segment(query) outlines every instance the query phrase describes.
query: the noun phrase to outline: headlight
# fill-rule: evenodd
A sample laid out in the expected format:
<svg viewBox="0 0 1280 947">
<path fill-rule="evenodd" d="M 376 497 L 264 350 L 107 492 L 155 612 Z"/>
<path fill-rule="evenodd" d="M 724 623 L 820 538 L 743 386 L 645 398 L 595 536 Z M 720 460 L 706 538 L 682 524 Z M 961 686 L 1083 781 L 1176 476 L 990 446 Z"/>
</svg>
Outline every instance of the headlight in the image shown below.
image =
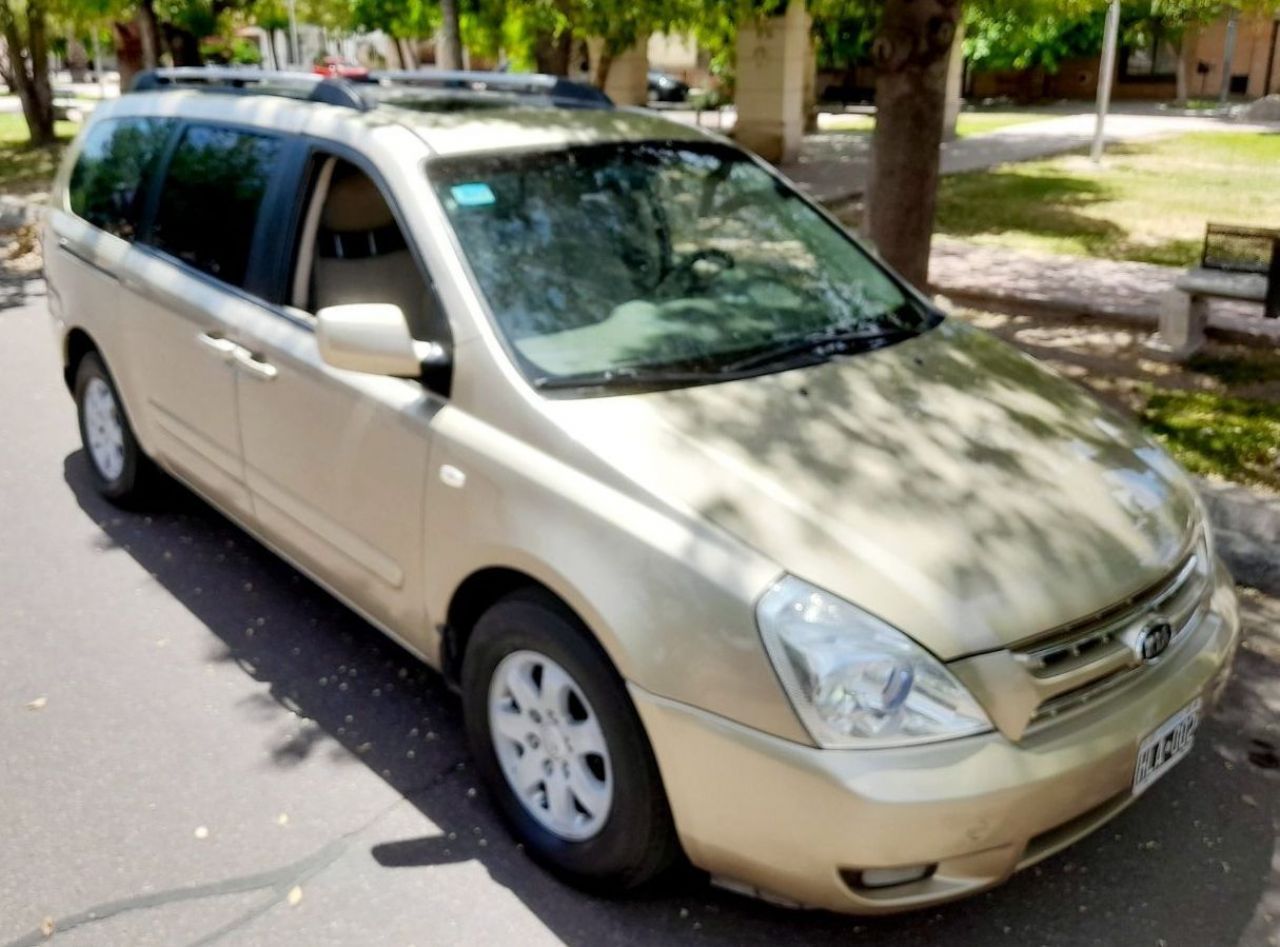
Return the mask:
<svg viewBox="0 0 1280 947">
<path fill-rule="evenodd" d="M 939 741 L 992 730 L 990 720 L 965 687 L 935 658 L 902 633 L 838 597 L 789 575 L 778 582 L 759 600 L 756 617 L 767 650 L 792 703 L 818 745 L 827 748 L 886 747 Z"/>
</svg>

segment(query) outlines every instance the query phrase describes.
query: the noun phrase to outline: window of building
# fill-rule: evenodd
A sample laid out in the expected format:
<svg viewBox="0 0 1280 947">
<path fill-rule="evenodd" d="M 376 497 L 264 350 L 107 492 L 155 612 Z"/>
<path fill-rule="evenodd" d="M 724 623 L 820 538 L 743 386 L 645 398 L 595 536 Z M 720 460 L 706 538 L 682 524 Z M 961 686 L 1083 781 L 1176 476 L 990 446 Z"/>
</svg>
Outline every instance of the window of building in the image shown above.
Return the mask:
<svg viewBox="0 0 1280 947">
<path fill-rule="evenodd" d="M 165 145 L 173 125 L 170 119 L 130 118 L 104 121 L 93 126 L 87 136 L 71 175 L 69 190 L 69 202 L 72 212 L 101 229 L 127 240 L 136 238 L 146 191 L 145 185 Z"/>
<path fill-rule="evenodd" d="M 242 286 L 248 269 L 260 206 L 281 147 L 277 138 L 218 127 L 193 126 L 185 130 L 168 167 L 157 211 L 147 242 L 196 268 L 233 285 Z"/>
<path fill-rule="evenodd" d="M 1158 28 L 1148 30 L 1124 50 L 1122 65 L 1122 78 L 1142 80 L 1171 78 L 1176 71 L 1178 52 L 1176 46 L 1167 40 Z"/>
</svg>

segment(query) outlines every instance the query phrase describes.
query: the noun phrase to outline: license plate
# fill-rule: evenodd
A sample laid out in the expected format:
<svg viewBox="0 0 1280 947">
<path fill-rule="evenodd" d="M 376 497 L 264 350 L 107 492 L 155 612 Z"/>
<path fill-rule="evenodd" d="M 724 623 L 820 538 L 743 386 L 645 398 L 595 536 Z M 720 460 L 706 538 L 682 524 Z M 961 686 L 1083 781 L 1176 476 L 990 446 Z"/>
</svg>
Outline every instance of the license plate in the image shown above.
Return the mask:
<svg viewBox="0 0 1280 947">
<path fill-rule="evenodd" d="M 1136 797 L 1167 772 L 1191 750 L 1195 733 L 1200 720 L 1201 700 L 1197 698 L 1194 702 L 1172 716 L 1146 738 L 1139 747 L 1133 783 L 1133 793 Z"/>
</svg>

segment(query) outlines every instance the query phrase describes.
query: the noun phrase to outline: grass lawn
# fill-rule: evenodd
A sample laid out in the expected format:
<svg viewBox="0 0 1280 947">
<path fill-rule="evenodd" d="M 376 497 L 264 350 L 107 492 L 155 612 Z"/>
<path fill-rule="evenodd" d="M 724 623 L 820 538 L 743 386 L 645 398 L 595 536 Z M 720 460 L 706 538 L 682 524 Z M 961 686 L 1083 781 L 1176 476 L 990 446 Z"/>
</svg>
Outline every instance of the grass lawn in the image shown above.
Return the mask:
<svg viewBox="0 0 1280 947">
<path fill-rule="evenodd" d="M 1199 260 L 1206 221 L 1275 227 L 1280 221 L 1280 134 L 1207 132 L 1112 147 L 1101 170 L 1076 155 L 1000 167 L 988 171 L 944 177 L 940 187 L 937 232 L 989 245 L 1189 267 Z"/>
<path fill-rule="evenodd" d="M 1142 347 L 1148 332 L 1086 320 L 1070 321 L 963 310 L 957 316 L 993 332 L 1034 355 L 1128 411 L 1191 472 L 1280 491 L 1280 351 L 1215 341 L 1186 365 L 1173 365 L 1148 359 Z"/>
<path fill-rule="evenodd" d="M 974 111 L 961 113 L 957 125 L 958 136 L 963 138 L 986 134 L 1001 128 L 1041 121 L 1059 116 L 1049 114 L 1017 111 Z M 875 120 L 873 115 L 854 114 L 850 115 L 827 115 L 822 122 L 823 130 L 830 132 L 868 134 L 874 130 Z"/>
<path fill-rule="evenodd" d="M 21 113 L 0 113 L 0 193 L 24 192 L 42 187 L 52 178 L 65 145 L 75 133 L 77 126 L 69 122 L 58 122 L 56 128 L 60 143 L 48 148 L 34 148 L 30 147 L 26 124 Z"/>
</svg>

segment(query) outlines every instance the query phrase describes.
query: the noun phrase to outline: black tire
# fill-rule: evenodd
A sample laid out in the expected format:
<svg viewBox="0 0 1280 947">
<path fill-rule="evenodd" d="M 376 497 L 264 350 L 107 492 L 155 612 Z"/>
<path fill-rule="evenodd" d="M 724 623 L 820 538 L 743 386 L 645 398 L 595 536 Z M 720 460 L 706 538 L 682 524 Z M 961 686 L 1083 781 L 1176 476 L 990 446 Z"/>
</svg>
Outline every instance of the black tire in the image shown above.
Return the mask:
<svg viewBox="0 0 1280 947">
<path fill-rule="evenodd" d="M 124 507 L 138 507 L 153 496 L 159 479 L 159 472 L 141 450 L 125 412 L 116 385 L 99 354 L 90 351 L 81 358 L 76 371 L 74 393 L 82 442 L 90 475 L 98 492 L 115 504 Z M 106 384 L 114 403 L 114 410 L 122 432 L 121 451 L 123 462 L 119 471 L 104 471 L 96 459 L 90 444 L 89 420 L 86 415 L 86 395 L 95 379 Z"/>
<path fill-rule="evenodd" d="M 662 875 L 680 857 L 680 849 L 658 768 L 643 728 L 618 674 L 584 625 L 559 600 L 538 590 L 524 590 L 502 599 L 482 615 L 470 636 L 463 662 L 461 680 L 467 736 L 477 767 L 502 815 L 533 858 L 572 883 L 596 892 L 617 894 L 643 886 Z M 495 669 L 507 655 L 524 650 L 539 652 L 560 665 L 582 691 L 600 723 L 611 760 L 614 790 L 610 811 L 598 833 L 582 841 L 571 841 L 552 832 L 527 811 L 509 784 L 498 760 L 490 731 L 488 693 Z"/>
</svg>

